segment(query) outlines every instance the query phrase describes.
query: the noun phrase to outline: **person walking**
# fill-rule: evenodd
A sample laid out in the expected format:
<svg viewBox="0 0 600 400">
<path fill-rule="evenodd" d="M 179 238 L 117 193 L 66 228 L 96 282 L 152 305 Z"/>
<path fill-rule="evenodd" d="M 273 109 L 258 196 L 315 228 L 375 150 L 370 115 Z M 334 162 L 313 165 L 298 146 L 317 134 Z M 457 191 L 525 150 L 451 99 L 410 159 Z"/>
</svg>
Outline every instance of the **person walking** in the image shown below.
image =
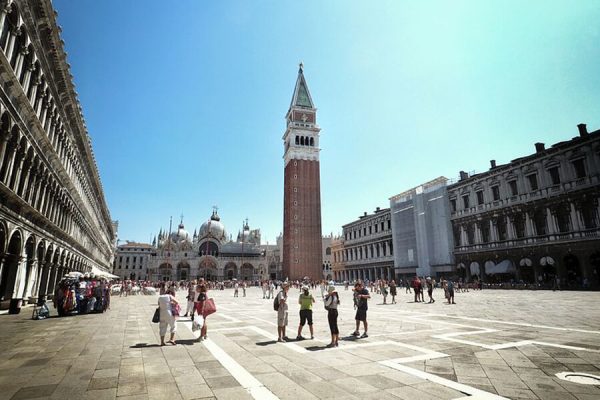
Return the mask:
<svg viewBox="0 0 600 400">
<path fill-rule="evenodd" d="M 194 301 L 197 297 L 195 289 L 195 283 L 196 282 L 192 281 L 188 288 L 187 303 L 186 311 L 184 315 L 184 317 L 193 316 L 194 310 Z"/>
<path fill-rule="evenodd" d="M 352 336 L 358 337 L 360 334 L 359 329 L 361 320 L 363 322 L 364 332 L 360 338 L 368 338 L 368 331 L 367 314 L 368 306 L 367 302 L 371 297 L 368 290 L 364 286 L 362 280 L 359 280 L 356 285 L 355 293 L 357 304 L 357 309 L 355 317 L 356 325 L 356 330 L 353 332 Z"/>
<path fill-rule="evenodd" d="M 199 286 L 199 291 L 197 300 L 196 305 L 196 310 L 199 316 L 203 316 L 203 323 L 198 341 L 201 341 L 207 339 L 207 315 L 205 315 L 204 310 L 205 305 L 207 298 L 208 300 L 207 293 L 207 286 L 203 284 Z"/>
<path fill-rule="evenodd" d="M 237 281 L 234 284 L 234 297 L 238 297 L 238 295 L 239 285 Z"/>
<path fill-rule="evenodd" d="M 381 293 L 383 297 L 383 304 L 387 304 L 387 297 L 389 292 L 388 291 L 388 286 L 387 281 L 383 280 L 380 282 Z"/>
<path fill-rule="evenodd" d="M 396 285 L 395 280 L 391 280 L 389 287 L 390 291 L 390 294 L 392 298 L 392 304 L 396 304 L 396 302 L 395 298 L 397 295 L 397 289 Z"/>
<path fill-rule="evenodd" d="M 328 348 L 337 347 L 339 338 L 339 330 L 337 322 L 338 316 L 338 312 L 337 308 L 340 303 L 339 296 L 333 284 L 328 287 L 328 293 L 325 298 L 324 302 L 325 308 L 328 312 L 328 321 L 330 329 L 331 335 L 331 342 L 327 346 Z"/>
<path fill-rule="evenodd" d="M 418 277 L 419 276 L 415 276 L 412 282 L 412 284 L 414 291 L 414 295 L 415 299 L 414 302 L 420 302 L 420 290 L 421 282 Z"/>
<path fill-rule="evenodd" d="M 274 298 L 275 286 L 274 282 L 272 280 L 269 285 L 269 297 L 267 298 Z M 288 288 L 289 290 L 289 285 Z"/>
<path fill-rule="evenodd" d="M 176 343 L 174 339 L 177 328 L 176 321 L 176 317 L 173 312 L 178 303 L 175 297 L 175 292 L 169 289 L 166 293 L 158 297 L 158 304 L 160 311 L 159 333 L 161 341 L 160 345 L 165 346 L 165 338 L 167 330 L 169 327 L 170 337 L 169 343 L 176 345 Z"/>
<path fill-rule="evenodd" d="M 454 301 L 454 284 L 452 280 L 453 279 L 449 279 L 447 283 L 448 297 L 448 304 L 456 304 Z"/>
<path fill-rule="evenodd" d="M 278 342 L 284 342 L 288 340 L 286 333 L 286 328 L 288 324 L 288 306 L 287 301 L 288 295 L 287 295 L 289 288 L 289 283 L 286 282 L 282 284 L 282 289 L 275 300 L 278 304 L 277 315 Z"/>
<path fill-rule="evenodd" d="M 431 277 L 427 277 L 426 282 L 429 299 L 429 303 L 434 303 L 435 301 L 432 296 L 434 286 L 434 282 Z"/>
<path fill-rule="evenodd" d="M 312 306 L 315 302 L 314 297 L 310 294 L 308 286 L 302 286 L 302 292 L 299 296 L 298 304 L 300 304 L 300 309 L 299 313 L 300 317 L 300 322 L 298 328 L 298 332 L 296 340 L 304 340 L 304 337 L 302 337 L 302 330 L 305 323 L 308 323 L 309 329 L 311 335 L 311 339 L 314 339 L 314 334 L 312 314 Z"/>
<path fill-rule="evenodd" d="M 242 284 L 243 297 L 246 297 L 246 291 L 247 285 L 245 281 Z"/>
</svg>

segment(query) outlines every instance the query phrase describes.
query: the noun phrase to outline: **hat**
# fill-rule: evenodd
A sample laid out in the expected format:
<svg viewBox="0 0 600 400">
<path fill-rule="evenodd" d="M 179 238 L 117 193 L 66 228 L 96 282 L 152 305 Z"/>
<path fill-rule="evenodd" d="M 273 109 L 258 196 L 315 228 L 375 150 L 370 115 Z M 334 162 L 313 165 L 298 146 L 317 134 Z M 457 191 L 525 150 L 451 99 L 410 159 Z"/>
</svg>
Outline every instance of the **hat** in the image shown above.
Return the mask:
<svg viewBox="0 0 600 400">
<path fill-rule="evenodd" d="M 301 291 L 308 291 L 309 289 L 309 287 L 305 285 L 303 285 L 301 289 L 303 290 Z"/>
<path fill-rule="evenodd" d="M 282 287 L 289 287 L 289 283 L 288 282 L 284 282 L 283 284 L 282 282 Z"/>
<path fill-rule="evenodd" d="M 333 292 L 334 290 L 335 292 L 335 286 L 333 285 L 329 285 L 328 290 L 329 293 Z"/>
</svg>

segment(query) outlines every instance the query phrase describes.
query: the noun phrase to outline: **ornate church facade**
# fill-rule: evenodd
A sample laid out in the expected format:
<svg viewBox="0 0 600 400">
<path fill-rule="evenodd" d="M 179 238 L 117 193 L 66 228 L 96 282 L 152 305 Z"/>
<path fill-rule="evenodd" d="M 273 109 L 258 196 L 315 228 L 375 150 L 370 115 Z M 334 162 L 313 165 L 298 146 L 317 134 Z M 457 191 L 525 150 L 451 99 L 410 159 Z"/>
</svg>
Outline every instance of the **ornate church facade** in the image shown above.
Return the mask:
<svg viewBox="0 0 600 400">
<path fill-rule="evenodd" d="M 191 280 L 201 278 L 211 281 L 219 281 L 235 279 L 249 281 L 274 278 L 271 274 L 273 267 L 269 268 L 269 263 L 274 263 L 267 248 L 261 245 L 261 236 L 259 228 L 251 230 L 246 220 L 235 241 L 228 234 L 215 208 L 209 219 L 201 225 L 200 229 L 192 234 L 187 232 L 182 221 L 175 232 L 160 232 L 153 244 L 156 248 L 156 252 L 152 254 L 148 262 L 148 269 L 147 280 Z"/>
<path fill-rule="evenodd" d="M 112 264 L 115 233 L 106 202 L 95 159 L 58 26 L 55 11 L 50 0 L 2 0 L 0 4 L 0 308 L 11 306 L 22 299 L 32 300 L 53 293 L 57 281 L 69 271 L 106 272 Z"/>
</svg>

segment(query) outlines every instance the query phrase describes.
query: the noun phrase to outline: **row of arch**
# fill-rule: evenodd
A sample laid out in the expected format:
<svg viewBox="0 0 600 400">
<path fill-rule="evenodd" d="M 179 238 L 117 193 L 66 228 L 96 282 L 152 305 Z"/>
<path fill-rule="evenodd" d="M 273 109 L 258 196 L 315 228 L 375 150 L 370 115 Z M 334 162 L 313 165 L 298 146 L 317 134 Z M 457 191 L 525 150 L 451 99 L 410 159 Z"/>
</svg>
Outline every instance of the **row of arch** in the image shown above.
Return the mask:
<svg viewBox="0 0 600 400">
<path fill-rule="evenodd" d="M 298 145 L 305 146 L 309 146 L 314 147 L 315 143 L 314 141 L 314 137 L 302 136 L 295 135 L 295 144 Z"/>
<path fill-rule="evenodd" d="M 173 269 L 173 265 L 167 262 L 161 264 L 158 269 L 159 280 L 187 280 L 202 277 L 208 280 L 229 280 L 233 279 L 248 280 L 252 280 L 257 279 L 258 275 L 265 271 L 261 271 L 263 265 L 256 267 L 247 261 L 238 266 L 235 262 L 228 262 L 220 269 L 215 261 L 208 257 L 199 262 L 197 269 L 192 272 L 190 264 L 186 261 L 181 261 Z"/>
<path fill-rule="evenodd" d="M 39 297 L 54 293 L 56 285 L 62 277 L 72 271 L 79 271 L 83 273 L 90 272 L 92 267 L 88 260 L 50 240 L 25 231 L 17 227 L 13 227 L 4 221 L 0 221 L 0 301 L 5 301 L 11 299 L 25 299 L 29 297 Z"/>
<path fill-rule="evenodd" d="M 30 104 L 32 111 L 37 116 L 37 120 L 31 128 L 44 132 L 46 140 L 51 146 L 83 202 L 94 218 L 97 226 L 103 227 L 108 234 L 108 226 L 99 222 L 105 220 L 100 218 L 99 205 L 90 185 L 73 141 L 73 137 L 66 128 L 48 82 L 32 44 L 16 3 L 9 0 L 0 10 L 0 47 L 12 67 L 15 76 Z M 97 235 L 85 223 L 72 198 L 57 174 L 55 166 L 51 166 L 47 150 L 41 156 L 39 146 L 33 146 L 18 125 L 18 121 L 2 106 L 0 110 L 0 180 L 30 205 L 76 239 L 86 247 L 93 247 Z M 104 255 L 108 256 L 108 249 L 104 249 Z"/>
</svg>

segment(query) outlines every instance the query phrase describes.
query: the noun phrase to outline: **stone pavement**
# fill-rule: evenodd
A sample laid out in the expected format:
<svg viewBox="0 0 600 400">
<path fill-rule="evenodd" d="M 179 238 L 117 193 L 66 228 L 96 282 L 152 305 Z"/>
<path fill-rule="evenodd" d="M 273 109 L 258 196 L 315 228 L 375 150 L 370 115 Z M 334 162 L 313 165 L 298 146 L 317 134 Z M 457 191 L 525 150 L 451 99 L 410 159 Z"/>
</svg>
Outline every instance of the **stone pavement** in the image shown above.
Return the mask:
<svg viewBox="0 0 600 400">
<path fill-rule="evenodd" d="M 600 375 L 600 292 L 496 291 L 456 293 L 456 305 L 443 304 L 441 290 L 433 293 L 439 300 L 433 304 L 412 303 L 412 296 L 400 289 L 396 305 L 382 305 L 382 296 L 374 295 L 369 308 L 369 338 L 355 340 L 345 336 L 337 349 L 325 349 L 329 336 L 325 310 L 318 294 L 314 313 L 316 340 L 276 344 L 276 315 L 272 308 L 272 300 L 263 300 L 260 289 L 250 288 L 246 297 L 233 298 L 233 290 L 210 291 L 219 311 L 208 319 L 208 341 L 196 343 L 189 320 L 182 318 L 178 323 L 178 346 L 158 347 L 158 326 L 150 322 L 156 303 L 156 296 L 115 297 L 108 313 L 31 321 L 31 308 L 24 308 L 20 315 L 0 315 L 0 399 L 187 399 L 206 398 L 229 399 L 382 399 L 493 399 L 510 398 L 591 400 L 600 398 L 600 386 L 572 383 L 556 378 L 556 373 L 573 371 Z M 339 323 L 342 336 L 350 335 L 354 328 L 351 292 L 339 288 L 342 303 Z M 298 305 L 291 304 L 288 337 L 296 337 Z M 294 299 L 299 292 L 291 288 L 290 293 Z M 177 297 L 184 301 L 185 294 L 181 291 Z"/>
</svg>

